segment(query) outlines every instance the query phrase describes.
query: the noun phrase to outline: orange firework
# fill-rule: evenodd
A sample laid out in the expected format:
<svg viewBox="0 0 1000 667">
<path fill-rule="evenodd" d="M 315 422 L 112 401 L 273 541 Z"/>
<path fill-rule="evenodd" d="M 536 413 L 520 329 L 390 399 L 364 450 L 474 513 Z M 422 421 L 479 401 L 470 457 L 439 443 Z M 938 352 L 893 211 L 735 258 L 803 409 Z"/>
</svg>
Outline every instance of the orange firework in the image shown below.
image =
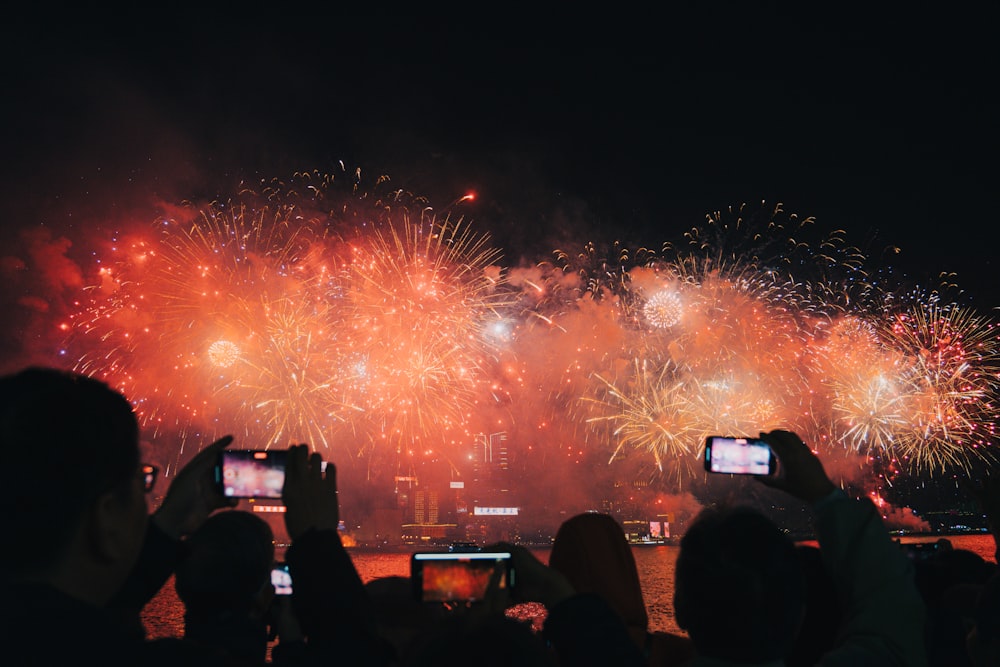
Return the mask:
<svg viewBox="0 0 1000 667">
<path fill-rule="evenodd" d="M 258 206 L 241 201 L 184 211 L 154 224 L 155 240 L 136 240 L 124 247 L 134 249 L 104 273 L 116 276 L 97 288 L 90 309 L 77 318 L 74 343 L 85 348 L 76 366 L 79 371 L 97 374 L 123 390 L 136 404 L 138 413 L 155 437 L 162 429 L 203 432 L 211 437 L 240 423 L 248 440 L 261 448 L 299 438 L 325 443 L 323 425 L 337 416 L 326 363 L 337 318 L 335 311 L 323 302 L 323 276 L 309 268 L 309 256 L 324 234 L 321 217 L 303 218 L 293 207 Z"/>
<path fill-rule="evenodd" d="M 71 319 L 69 349 L 78 351 L 77 370 L 104 378 L 131 398 L 152 439 L 165 433 L 205 439 L 234 430 L 249 446 L 264 447 L 306 441 L 328 448 L 341 443 L 353 454 L 380 441 L 413 442 L 448 431 L 464 429 L 483 383 L 484 364 L 495 356 L 497 309 L 509 299 L 488 237 L 474 234 L 460 221 L 440 221 L 425 209 L 417 222 L 408 217 L 409 198 L 399 191 L 374 203 L 337 200 L 315 177 L 305 177 L 307 197 L 276 181 L 267 185 L 260 196 L 247 188 L 235 201 L 181 210 L 156 222 L 150 233 L 118 246 L 116 256 L 99 274 L 100 282 L 88 290 L 90 301 Z"/>
<path fill-rule="evenodd" d="M 578 252 L 555 251 L 553 260 L 507 269 L 490 238 L 457 216 L 439 215 L 424 201 L 378 180 L 379 193 L 360 193 L 360 174 L 345 174 L 346 192 L 319 174 L 297 174 L 288 184 L 274 180 L 223 203 L 180 209 L 137 235 L 121 240 L 103 262 L 67 325 L 76 369 L 103 378 L 130 396 L 150 435 L 206 440 L 233 430 L 253 447 L 307 441 L 371 461 L 383 453 L 450 459 L 482 434 L 509 429 L 521 433 L 526 446 L 580 451 L 589 442 L 615 460 L 637 451 L 668 475 L 693 471 L 706 434 L 745 435 L 776 427 L 791 428 L 834 454 L 883 456 L 914 472 L 941 472 L 992 455 L 1000 347 L 991 321 L 935 298 L 913 298 L 905 309 L 887 281 L 870 279 L 865 257 L 836 231 L 807 243 L 814 220 L 785 214 L 781 206 L 729 209 L 656 251 L 589 242 Z"/>
<path fill-rule="evenodd" d="M 660 470 L 664 470 L 664 462 L 678 466 L 673 470 L 679 475 L 691 468 L 692 461 L 698 452 L 699 444 L 709 430 L 693 416 L 689 408 L 690 389 L 681 373 L 668 363 L 656 369 L 649 361 L 636 360 L 625 372 L 623 377 L 612 380 L 595 374 L 597 384 L 594 395 L 582 399 L 590 416 L 585 420 L 591 424 L 607 424 L 614 439 L 613 460 L 625 449 L 636 449 L 650 453 Z"/>
<path fill-rule="evenodd" d="M 488 236 L 474 233 L 460 220 L 439 220 L 424 213 L 418 221 L 405 215 L 367 233 L 352 245 L 342 303 L 347 323 L 344 344 L 365 360 L 361 379 L 365 391 L 355 399 L 367 413 L 376 417 L 374 427 L 389 440 L 410 442 L 452 431 L 464 433 L 483 385 L 485 364 L 496 357 L 496 324 L 503 319 L 499 309 L 511 302 L 496 264 L 501 254 L 489 244 Z"/>
</svg>

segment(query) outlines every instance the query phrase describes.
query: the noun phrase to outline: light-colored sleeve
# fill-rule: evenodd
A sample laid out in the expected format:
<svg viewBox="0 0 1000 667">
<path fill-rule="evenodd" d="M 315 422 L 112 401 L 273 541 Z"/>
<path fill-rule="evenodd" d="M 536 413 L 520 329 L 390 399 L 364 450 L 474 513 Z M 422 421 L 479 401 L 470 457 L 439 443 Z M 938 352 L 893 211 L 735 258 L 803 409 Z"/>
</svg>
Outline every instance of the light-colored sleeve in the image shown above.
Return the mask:
<svg viewBox="0 0 1000 667">
<path fill-rule="evenodd" d="M 823 558 L 840 591 L 845 623 L 838 635 L 836 647 L 824 656 L 819 664 L 825 667 L 863 667 L 867 665 L 921 667 L 927 664 L 924 634 L 926 609 L 914 581 L 914 566 L 890 536 L 875 505 L 868 499 L 851 499 L 839 489 L 815 504 L 817 533 Z"/>
</svg>

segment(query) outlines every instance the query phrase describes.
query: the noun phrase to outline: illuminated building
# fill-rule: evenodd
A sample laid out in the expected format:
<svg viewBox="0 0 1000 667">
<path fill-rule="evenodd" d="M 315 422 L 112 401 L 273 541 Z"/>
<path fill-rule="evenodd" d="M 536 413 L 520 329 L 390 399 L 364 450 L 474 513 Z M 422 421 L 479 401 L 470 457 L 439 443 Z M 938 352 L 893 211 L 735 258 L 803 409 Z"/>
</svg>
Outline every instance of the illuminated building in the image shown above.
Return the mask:
<svg viewBox="0 0 1000 667">
<path fill-rule="evenodd" d="M 472 503 L 465 527 L 466 540 L 477 542 L 510 541 L 516 539 L 518 507 L 512 506 L 510 461 L 508 457 L 507 432 L 497 432 L 477 436 L 470 459 L 472 464 L 472 480 L 467 491 Z"/>
</svg>

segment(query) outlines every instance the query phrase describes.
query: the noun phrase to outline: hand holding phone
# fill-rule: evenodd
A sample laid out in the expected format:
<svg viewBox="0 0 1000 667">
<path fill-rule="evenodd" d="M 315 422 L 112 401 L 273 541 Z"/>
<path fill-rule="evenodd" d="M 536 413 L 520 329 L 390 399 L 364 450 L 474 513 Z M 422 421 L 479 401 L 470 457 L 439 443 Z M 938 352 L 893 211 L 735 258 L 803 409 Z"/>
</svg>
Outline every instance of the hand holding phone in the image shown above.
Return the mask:
<svg viewBox="0 0 1000 667">
<path fill-rule="evenodd" d="M 781 462 L 782 474 L 771 477 L 760 477 L 760 481 L 768 486 L 780 489 L 810 504 L 814 503 L 828 495 L 837 488 L 827 475 L 819 458 L 801 439 L 798 435 L 789 431 L 776 430 L 760 434 L 770 445 Z"/>
<path fill-rule="evenodd" d="M 212 513 L 219 508 L 236 506 L 237 500 L 225 497 L 220 486 L 217 493 L 206 493 L 206 486 L 211 489 L 213 478 L 217 479 L 219 460 L 222 452 L 232 443 L 233 438 L 230 434 L 215 441 L 203 449 L 179 470 L 169 488 L 163 501 L 154 514 L 153 519 L 161 529 L 173 538 L 179 539 L 196 531 Z"/>
<path fill-rule="evenodd" d="M 704 466 L 706 471 L 717 473 L 770 476 L 774 474 L 777 468 L 777 459 L 769 444 L 762 439 L 738 436 L 709 436 L 706 440 L 704 451 Z"/>
</svg>

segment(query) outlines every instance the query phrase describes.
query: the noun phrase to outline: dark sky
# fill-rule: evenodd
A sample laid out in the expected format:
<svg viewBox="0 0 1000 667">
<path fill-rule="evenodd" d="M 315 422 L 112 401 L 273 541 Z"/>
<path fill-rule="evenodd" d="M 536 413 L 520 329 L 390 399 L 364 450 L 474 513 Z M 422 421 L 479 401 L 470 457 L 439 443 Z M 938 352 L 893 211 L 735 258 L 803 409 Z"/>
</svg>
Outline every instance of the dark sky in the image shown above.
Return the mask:
<svg viewBox="0 0 1000 667">
<path fill-rule="evenodd" d="M 563 11 L 475 5 L 453 13 L 333 9 L 338 3 L 215 11 L 157 4 L 104 14 L 63 11 L 52 5 L 6 22 L 2 37 L 6 231 L 37 224 L 83 228 L 123 217 L 151 196 L 172 200 L 230 193 L 238 179 L 280 177 L 300 169 L 333 170 L 339 161 L 372 174 L 386 172 L 400 185 L 443 205 L 474 188 L 481 197 L 468 214 L 491 231 L 512 262 L 541 259 L 556 243 L 594 238 L 655 246 L 703 220 L 706 213 L 744 202 L 775 201 L 829 229 L 844 228 L 852 242 L 874 250 L 897 245 L 899 269 L 918 276 L 953 270 L 967 297 L 984 310 L 1000 303 L 995 280 L 997 149 L 995 14 L 986 4 L 901 3 L 875 10 L 838 2 L 823 10 L 778 3 L 667 3 L 661 9 L 567 5 Z"/>
</svg>

